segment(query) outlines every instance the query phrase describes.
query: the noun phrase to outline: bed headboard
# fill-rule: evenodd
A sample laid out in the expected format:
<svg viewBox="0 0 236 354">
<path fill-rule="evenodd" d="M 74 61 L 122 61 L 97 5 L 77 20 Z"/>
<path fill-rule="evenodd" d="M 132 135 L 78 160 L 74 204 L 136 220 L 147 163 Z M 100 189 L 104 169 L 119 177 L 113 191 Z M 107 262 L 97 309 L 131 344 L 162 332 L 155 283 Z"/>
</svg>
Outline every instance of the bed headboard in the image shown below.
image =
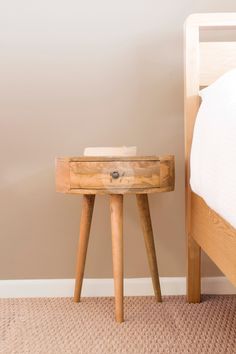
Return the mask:
<svg viewBox="0 0 236 354">
<path fill-rule="evenodd" d="M 236 42 L 200 42 L 199 30 L 226 29 L 236 29 L 236 13 L 205 13 L 201 14 L 193 14 L 188 17 L 185 23 L 185 45 L 184 84 L 184 94 L 185 138 L 185 148 L 186 186 L 186 228 L 188 233 L 190 229 L 191 197 L 191 192 L 189 184 L 190 171 L 189 170 L 189 161 L 193 130 L 196 116 L 199 106 L 199 88 L 202 86 L 207 86 L 213 82 L 226 71 L 236 67 Z"/>
</svg>

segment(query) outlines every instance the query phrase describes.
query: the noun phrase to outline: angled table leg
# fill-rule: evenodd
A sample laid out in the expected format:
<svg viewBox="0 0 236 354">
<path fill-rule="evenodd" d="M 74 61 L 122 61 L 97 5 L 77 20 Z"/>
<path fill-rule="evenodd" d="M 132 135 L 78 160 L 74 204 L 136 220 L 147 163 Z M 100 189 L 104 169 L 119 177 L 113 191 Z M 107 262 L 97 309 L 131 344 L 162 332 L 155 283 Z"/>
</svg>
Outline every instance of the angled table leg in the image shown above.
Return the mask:
<svg viewBox="0 0 236 354">
<path fill-rule="evenodd" d="M 137 194 L 136 197 L 140 216 L 141 224 L 144 236 L 145 243 L 148 259 L 150 269 L 152 278 L 153 288 L 154 286 L 154 291 L 157 301 L 162 302 L 158 270 L 156 256 L 153 232 L 149 207 L 148 196 L 147 194 Z"/>
<path fill-rule="evenodd" d="M 77 256 L 76 275 L 76 280 L 74 294 L 74 301 L 79 302 L 80 300 L 82 285 L 84 273 L 86 257 L 88 244 L 91 225 L 93 211 L 95 198 L 95 195 L 83 195 L 82 208 L 81 220 L 80 225 L 80 232 L 78 246 Z"/>
<path fill-rule="evenodd" d="M 119 194 L 112 194 L 110 197 L 111 224 L 112 236 L 112 246 L 113 266 L 113 270 L 115 293 L 115 315 L 116 321 L 120 323 L 124 321 L 123 306 L 123 195 Z"/>
</svg>

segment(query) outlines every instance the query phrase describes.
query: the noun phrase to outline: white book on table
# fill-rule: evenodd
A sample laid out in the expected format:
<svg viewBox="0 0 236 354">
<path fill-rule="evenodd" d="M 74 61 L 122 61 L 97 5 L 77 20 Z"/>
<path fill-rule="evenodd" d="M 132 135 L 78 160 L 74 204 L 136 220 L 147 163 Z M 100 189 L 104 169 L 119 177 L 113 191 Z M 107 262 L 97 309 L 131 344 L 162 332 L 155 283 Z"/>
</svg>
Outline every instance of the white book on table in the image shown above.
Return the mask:
<svg viewBox="0 0 236 354">
<path fill-rule="evenodd" d="M 110 156 L 114 157 L 119 156 L 136 156 L 137 154 L 137 147 L 135 146 L 129 147 L 124 146 L 120 147 L 88 147 L 84 149 L 84 156 Z"/>
</svg>

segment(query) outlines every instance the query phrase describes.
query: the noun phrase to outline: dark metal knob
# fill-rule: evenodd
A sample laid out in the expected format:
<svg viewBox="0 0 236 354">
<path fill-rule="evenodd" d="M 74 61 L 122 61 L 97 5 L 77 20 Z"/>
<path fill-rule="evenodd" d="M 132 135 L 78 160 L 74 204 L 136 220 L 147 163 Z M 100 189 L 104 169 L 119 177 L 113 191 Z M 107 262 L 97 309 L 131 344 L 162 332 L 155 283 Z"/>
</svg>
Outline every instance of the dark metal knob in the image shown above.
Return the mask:
<svg viewBox="0 0 236 354">
<path fill-rule="evenodd" d="M 113 179 L 117 179 L 121 176 L 120 175 L 118 171 L 114 171 L 110 173 L 110 174 Z"/>
</svg>

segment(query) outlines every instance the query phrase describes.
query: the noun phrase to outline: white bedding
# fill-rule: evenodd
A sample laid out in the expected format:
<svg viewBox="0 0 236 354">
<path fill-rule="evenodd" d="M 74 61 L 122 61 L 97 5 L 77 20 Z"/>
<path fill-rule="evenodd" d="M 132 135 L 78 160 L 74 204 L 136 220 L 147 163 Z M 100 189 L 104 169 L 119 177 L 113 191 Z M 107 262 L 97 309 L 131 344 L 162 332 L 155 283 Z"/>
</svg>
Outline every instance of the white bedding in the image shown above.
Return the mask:
<svg viewBox="0 0 236 354">
<path fill-rule="evenodd" d="M 211 85 L 200 91 L 202 102 L 196 120 L 194 130 L 190 161 L 190 169 L 191 173 L 190 184 L 193 191 L 204 199 L 208 206 L 215 211 L 236 228 L 236 69 L 226 73 Z"/>
</svg>

